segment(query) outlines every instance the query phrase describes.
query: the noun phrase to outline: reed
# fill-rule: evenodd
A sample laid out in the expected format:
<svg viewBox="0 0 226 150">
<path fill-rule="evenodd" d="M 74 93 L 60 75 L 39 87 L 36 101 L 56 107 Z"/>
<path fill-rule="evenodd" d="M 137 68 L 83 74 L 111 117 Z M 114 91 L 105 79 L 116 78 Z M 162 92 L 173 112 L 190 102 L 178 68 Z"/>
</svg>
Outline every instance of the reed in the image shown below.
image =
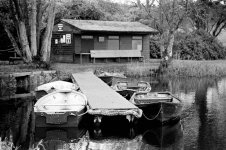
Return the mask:
<svg viewBox="0 0 226 150">
<path fill-rule="evenodd" d="M 218 77 L 225 76 L 226 74 L 226 60 L 221 60 L 207 61 L 203 61 L 185 60 L 173 60 L 172 62 L 166 71 L 166 75 L 171 76 L 182 76 L 201 77 Z"/>
<path fill-rule="evenodd" d="M 150 76 L 151 74 L 151 70 L 154 69 L 149 62 L 145 62 L 146 61 L 142 62 L 135 62 L 126 64 L 126 70 L 125 74 L 126 76 L 135 77 L 143 77 Z"/>
</svg>

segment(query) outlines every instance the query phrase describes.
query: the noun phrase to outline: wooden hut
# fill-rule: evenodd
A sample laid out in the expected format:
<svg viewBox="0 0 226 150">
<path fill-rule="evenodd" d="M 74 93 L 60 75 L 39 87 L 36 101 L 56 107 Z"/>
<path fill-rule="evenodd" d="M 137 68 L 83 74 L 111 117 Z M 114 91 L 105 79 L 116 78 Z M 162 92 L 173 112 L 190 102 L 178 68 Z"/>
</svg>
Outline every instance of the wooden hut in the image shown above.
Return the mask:
<svg viewBox="0 0 226 150">
<path fill-rule="evenodd" d="M 61 62 L 88 63 L 93 62 L 116 61 L 131 61 L 131 59 L 139 59 L 141 58 L 148 59 L 150 55 L 149 44 L 149 38 L 150 34 L 155 34 L 156 30 L 138 22 L 130 22 L 108 21 L 86 20 L 62 19 L 59 23 L 55 24 L 53 30 L 52 43 L 51 56 L 51 60 L 55 62 Z"/>
</svg>

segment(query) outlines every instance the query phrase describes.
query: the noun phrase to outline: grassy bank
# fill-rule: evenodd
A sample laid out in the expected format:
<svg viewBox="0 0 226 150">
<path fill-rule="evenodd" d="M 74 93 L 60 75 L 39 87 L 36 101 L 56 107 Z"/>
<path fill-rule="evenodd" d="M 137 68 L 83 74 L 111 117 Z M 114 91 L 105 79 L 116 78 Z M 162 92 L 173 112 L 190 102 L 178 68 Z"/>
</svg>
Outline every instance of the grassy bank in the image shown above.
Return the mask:
<svg viewBox="0 0 226 150">
<path fill-rule="evenodd" d="M 124 63 L 105 63 L 87 64 L 81 64 L 83 65 L 78 64 L 60 63 L 58 63 L 52 64 L 51 69 L 64 72 L 67 73 L 74 73 L 79 72 L 90 71 L 94 72 L 96 70 L 100 70 L 108 72 L 121 72 L 128 76 L 132 77 L 133 76 L 149 76 L 151 73 L 151 71 L 149 70 L 156 69 L 159 67 L 159 61 L 155 61 L 153 62 L 142 62 Z"/>
<path fill-rule="evenodd" d="M 207 77 L 205 76 L 213 77 L 217 77 L 226 76 L 226 60 L 205 61 L 184 60 L 173 60 L 172 63 L 166 71 L 166 74 L 164 75 L 173 76 L 183 76 L 202 77 Z"/>
</svg>

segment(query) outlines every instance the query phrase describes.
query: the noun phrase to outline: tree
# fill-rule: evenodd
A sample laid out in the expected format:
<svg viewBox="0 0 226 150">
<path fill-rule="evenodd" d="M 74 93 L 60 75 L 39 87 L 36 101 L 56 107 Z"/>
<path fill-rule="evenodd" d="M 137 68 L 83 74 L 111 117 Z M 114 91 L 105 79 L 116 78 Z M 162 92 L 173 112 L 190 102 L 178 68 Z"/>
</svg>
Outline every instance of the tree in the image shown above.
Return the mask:
<svg viewBox="0 0 226 150">
<path fill-rule="evenodd" d="M 212 36 L 217 37 L 226 26 L 226 2 L 223 0 L 198 0 L 192 4 L 191 11 L 190 15 L 189 15 L 194 25 L 197 29 L 201 29 L 204 30 L 212 35 Z"/>
<path fill-rule="evenodd" d="M 24 0 L 4 0 L 0 2 L 0 14 L 1 18 L 0 22 L 4 27 L 4 29 L 8 36 L 14 48 L 18 55 L 22 57 L 25 62 L 30 63 L 34 60 L 35 57 L 40 57 L 40 60 L 48 63 L 50 60 L 49 52 L 50 52 L 51 39 L 54 20 L 55 12 L 55 4 L 54 0 L 45 1 L 43 0 L 30 0 L 32 1 Z"/>
<path fill-rule="evenodd" d="M 187 16 L 188 10 L 188 0 L 146 0 L 146 4 L 141 7 L 146 13 L 147 15 L 147 19 L 153 24 L 154 28 L 158 30 L 159 34 L 160 48 L 162 55 L 162 57 L 166 58 L 168 60 L 172 58 L 172 51 L 174 40 L 174 36 L 177 31 L 181 26 L 184 20 Z M 138 4 L 139 7 L 142 4 Z"/>
</svg>

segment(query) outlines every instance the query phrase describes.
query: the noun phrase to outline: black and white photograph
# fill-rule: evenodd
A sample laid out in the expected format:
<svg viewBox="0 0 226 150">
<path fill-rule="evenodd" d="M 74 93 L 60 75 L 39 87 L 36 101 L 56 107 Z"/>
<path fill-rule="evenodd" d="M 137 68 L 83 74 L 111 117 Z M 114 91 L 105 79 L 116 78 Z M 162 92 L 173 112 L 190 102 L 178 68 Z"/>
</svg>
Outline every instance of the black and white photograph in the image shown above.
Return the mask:
<svg viewBox="0 0 226 150">
<path fill-rule="evenodd" d="M 226 150 L 226 0 L 0 0 L 0 150 Z"/>
</svg>

